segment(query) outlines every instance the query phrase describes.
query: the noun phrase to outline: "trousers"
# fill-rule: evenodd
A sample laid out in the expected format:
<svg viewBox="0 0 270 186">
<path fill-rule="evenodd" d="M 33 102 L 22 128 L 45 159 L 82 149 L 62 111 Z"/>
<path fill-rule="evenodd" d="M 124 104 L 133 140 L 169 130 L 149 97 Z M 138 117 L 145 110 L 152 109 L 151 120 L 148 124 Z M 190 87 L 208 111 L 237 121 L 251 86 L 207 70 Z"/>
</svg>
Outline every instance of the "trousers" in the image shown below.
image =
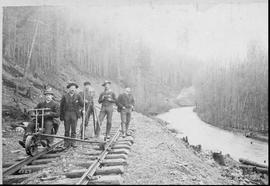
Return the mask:
<svg viewBox="0 0 270 186">
<path fill-rule="evenodd" d="M 121 123 L 122 133 L 124 133 L 124 129 L 125 129 L 125 133 L 127 133 L 129 126 L 129 125 L 131 118 L 131 111 L 132 113 L 131 109 L 123 109 L 123 111 L 122 109 L 120 113 L 121 119 Z"/>
<path fill-rule="evenodd" d="M 105 106 L 102 106 L 100 111 L 99 116 L 100 125 L 97 130 L 98 130 L 97 133 L 99 136 L 100 132 L 100 128 L 105 117 L 105 115 L 107 120 L 106 131 L 106 135 L 107 137 L 110 133 L 111 128 L 112 124 L 113 109 L 113 105 L 109 105 Z"/>
<path fill-rule="evenodd" d="M 76 133 L 77 121 L 78 120 L 76 112 L 72 111 L 66 111 L 64 117 L 64 121 L 65 133 L 65 137 L 69 137 L 74 138 L 76 137 Z M 75 145 L 73 144 L 76 142 L 66 139 L 64 141 L 64 146 L 67 147 L 71 145 Z"/>
<path fill-rule="evenodd" d="M 85 119 L 85 128 L 88 126 L 90 117 L 92 114 L 93 118 L 93 125 L 95 125 L 96 120 L 95 122 L 94 111 L 93 105 L 90 105 L 88 110 L 86 110 Z M 82 137 L 83 129 L 83 120 L 80 126 L 80 131 Z M 88 108 L 88 107 L 89 106 L 85 107 Z"/>
</svg>

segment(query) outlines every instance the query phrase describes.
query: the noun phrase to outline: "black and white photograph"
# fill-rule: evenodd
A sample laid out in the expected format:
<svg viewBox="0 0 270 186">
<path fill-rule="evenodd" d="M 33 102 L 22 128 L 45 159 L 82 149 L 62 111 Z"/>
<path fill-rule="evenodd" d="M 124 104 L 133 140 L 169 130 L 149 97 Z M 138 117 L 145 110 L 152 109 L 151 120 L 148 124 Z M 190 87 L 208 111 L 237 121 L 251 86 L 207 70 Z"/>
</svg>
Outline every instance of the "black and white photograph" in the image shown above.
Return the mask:
<svg viewBox="0 0 270 186">
<path fill-rule="evenodd" d="M 0 184 L 23 185 L 218 185 L 269 185 L 268 123 L 268 0 L 1 0 L 0 5 L 1 49 L 1 91 L 0 160 Z"/>
</svg>

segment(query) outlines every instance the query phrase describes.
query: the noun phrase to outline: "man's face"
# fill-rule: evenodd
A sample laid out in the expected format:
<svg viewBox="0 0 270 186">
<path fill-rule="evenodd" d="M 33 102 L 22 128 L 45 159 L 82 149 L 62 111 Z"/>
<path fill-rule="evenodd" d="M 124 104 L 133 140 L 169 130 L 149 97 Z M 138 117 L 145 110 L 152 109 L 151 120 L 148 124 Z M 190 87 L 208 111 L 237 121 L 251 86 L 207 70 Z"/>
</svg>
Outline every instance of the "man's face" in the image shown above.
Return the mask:
<svg viewBox="0 0 270 186">
<path fill-rule="evenodd" d="M 131 90 L 128 86 L 126 89 L 125 87 L 125 92 L 128 94 L 130 94 Z"/>
<path fill-rule="evenodd" d="M 105 86 L 105 90 L 108 90 L 110 88 L 110 84 L 108 83 L 106 83 Z"/>
<path fill-rule="evenodd" d="M 45 97 L 46 101 L 49 102 L 52 100 L 53 96 L 54 95 L 48 94 L 46 94 Z"/>
<path fill-rule="evenodd" d="M 86 85 L 85 88 L 85 90 L 89 91 L 91 89 L 91 85 Z"/>
<path fill-rule="evenodd" d="M 73 85 L 69 87 L 68 91 L 70 94 L 74 94 L 76 91 L 76 87 L 77 86 Z"/>
</svg>

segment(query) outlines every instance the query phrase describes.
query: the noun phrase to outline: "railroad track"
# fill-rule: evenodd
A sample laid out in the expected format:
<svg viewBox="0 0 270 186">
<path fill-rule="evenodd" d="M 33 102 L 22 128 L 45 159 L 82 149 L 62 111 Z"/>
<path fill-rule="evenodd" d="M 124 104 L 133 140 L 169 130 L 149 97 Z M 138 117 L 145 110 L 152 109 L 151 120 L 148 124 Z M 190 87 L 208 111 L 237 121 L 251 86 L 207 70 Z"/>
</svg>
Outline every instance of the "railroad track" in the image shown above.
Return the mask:
<svg viewBox="0 0 270 186">
<path fill-rule="evenodd" d="M 127 163 L 127 156 L 134 141 L 133 135 L 122 138 L 120 131 L 120 117 L 116 117 L 119 119 L 113 122 L 113 125 L 111 131 L 111 137 L 108 142 L 104 146 L 97 144 L 89 144 L 77 143 L 77 148 L 71 148 L 60 153 L 52 150 L 63 142 L 61 141 L 57 143 L 49 150 L 40 153 L 36 156 L 27 158 L 3 171 L 3 183 L 6 184 L 74 184 L 82 185 L 91 184 L 120 184 L 124 182 L 121 175 L 124 171 L 124 167 Z M 101 128 L 104 133 L 106 125 L 105 120 Z M 130 127 L 132 134 L 134 131 L 132 123 Z M 118 112 L 113 114 L 118 115 Z"/>
<path fill-rule="evenodd" d="M 29 156 L 19 162 L 12 165 L 3 170 L 3 182 L 4 184 L 8 184 L 19 183 L 35 174 L 35 172 L 40 170 L 43 168 L 45 168 L 47 163 L 54 158 L 59 157 L 61 154 L 57 152 L 58 151 L 54 149 L 59 146 L 63 143 L 63 140 L 60 140 L 52 145 L 50 148 L 45 148 L 43 149 L 34 156 Z"/>
</svg>

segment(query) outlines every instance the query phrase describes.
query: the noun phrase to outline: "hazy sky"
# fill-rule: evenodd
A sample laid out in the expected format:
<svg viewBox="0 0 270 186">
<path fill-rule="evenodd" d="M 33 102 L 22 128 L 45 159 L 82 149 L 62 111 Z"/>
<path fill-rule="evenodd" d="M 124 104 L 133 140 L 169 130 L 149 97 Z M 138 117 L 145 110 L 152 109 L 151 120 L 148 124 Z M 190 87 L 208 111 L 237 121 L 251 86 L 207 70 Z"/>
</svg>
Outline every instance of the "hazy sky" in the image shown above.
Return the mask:
<svg viewBox="0 0 270 186">
<path fill-rule="evenodd" d="M 151 47 L 158 51 L 182 54 L 195 57 L 202 60 L 216 59 L 221 60 L 225 60 L 229 58 L 237 56 L 241 58 L 245 56 L 248 42 L 252 41 L 256 41 L 267 49 L 268 47 L 268 3 L 253 3 L 251 4 L 218 4 L 214 6 L 199 6 L 197 9 L 194 4 L 180 5 L 156 5 L 118 6 L 89 7 L 85 6 L 78 8 L 71 7 L 72 12 L 77 18 L 81 20 L 81 24 L 92 27 L 93 24 L 97 24 L 101 28 L 111 31 L 117 31 L 130 36 L 141 38 Z"/>
</svg>

